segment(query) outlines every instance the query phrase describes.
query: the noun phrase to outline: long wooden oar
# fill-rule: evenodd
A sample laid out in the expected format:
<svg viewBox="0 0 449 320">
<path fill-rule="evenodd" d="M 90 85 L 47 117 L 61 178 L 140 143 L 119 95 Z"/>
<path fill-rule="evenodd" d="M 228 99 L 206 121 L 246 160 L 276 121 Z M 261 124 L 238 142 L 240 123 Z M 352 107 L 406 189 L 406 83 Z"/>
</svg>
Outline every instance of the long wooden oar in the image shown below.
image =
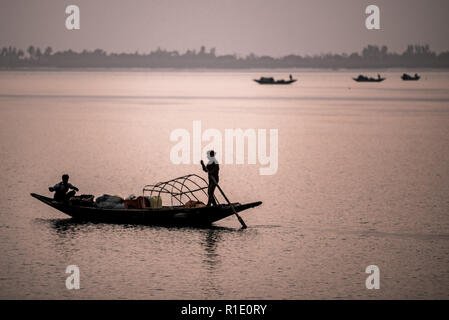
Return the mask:
<svg viewBox="0 0 449 320">
<path fill-rule="evenodd" d="M 237 212 L 234 207 L 226 196 L 225 194 L 213 176 L 210 176 L 217 187 L 225 199 L 232 209 L 233 213 L 235 214 L 242 226 L 242 229 L 246 229 L 247 227 L 247 226 L 243 220 Z"/>
</svg>

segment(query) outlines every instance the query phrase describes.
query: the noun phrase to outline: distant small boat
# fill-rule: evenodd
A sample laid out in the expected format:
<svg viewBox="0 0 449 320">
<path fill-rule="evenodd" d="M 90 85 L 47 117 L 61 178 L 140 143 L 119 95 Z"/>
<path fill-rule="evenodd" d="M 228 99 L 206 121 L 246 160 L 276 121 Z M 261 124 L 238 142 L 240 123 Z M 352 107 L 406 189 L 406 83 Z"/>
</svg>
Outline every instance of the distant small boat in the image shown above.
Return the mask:
<svg viewBox="0 0 449 320">
<path fill-rule="evenodd" d="M 287 85 L 293 83 L 297 81 L 297 79 L 293 79 L 291 75 L 289 80 L 280 79 L 282 80 L 275 80 L 274 78 L 270 77 L 262 77 L 259 79 L 254 79 L 254 81 L 260 84 L 268 84 L 283 85 Z"/>
<path fill-rule="evenodd" d="M 404 73 L 401 77 L 402 80 L 407 81 L 416 81 L 420 79 L 420 76 L 417 74 L 416 74 L 413 76 L 407 75 L 409 74 Z"/>
<path fill-rule="evenodd" d="M 379 74 L 377 78 L 376 78 L 364 76 L 363 75 L 359 75 L 357 78 L 353 78 L 354 81 L 359 82 L 381 82 L 385 80 L 386 78 L 379 77 L 381 76 Z"/>
</svg>

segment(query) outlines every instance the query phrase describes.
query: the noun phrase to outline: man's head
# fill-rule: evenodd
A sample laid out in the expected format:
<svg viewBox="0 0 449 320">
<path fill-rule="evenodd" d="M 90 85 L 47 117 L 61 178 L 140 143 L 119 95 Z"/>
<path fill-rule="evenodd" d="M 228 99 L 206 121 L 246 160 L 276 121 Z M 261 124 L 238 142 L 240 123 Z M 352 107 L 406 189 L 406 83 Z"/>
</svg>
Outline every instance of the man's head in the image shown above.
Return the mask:
<svg viewBox="0 0 449 320">
<path fill-rule="evenodd" d="M 213 162 L 218 163 L 216 159 L 215 158 L 215 151 L 213 150 L 209 150 L 207 153 L 208 161 L 209 159 L 209 164 L 211 164 Z"/>
<path fill-rule="evenodd" d="M 68 174 L 64 174 L 63 176 L 62 174 L 62 181 L 65 183 L 67 183 L 69 179 L 69 175 Z"/>
</svg>

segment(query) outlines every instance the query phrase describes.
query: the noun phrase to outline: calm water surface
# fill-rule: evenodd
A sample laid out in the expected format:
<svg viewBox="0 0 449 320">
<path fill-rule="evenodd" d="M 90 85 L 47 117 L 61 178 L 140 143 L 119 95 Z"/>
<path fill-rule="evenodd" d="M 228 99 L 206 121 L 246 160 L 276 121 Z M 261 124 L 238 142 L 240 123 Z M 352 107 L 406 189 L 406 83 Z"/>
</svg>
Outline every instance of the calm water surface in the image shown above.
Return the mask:
<svg viewBox="0 0 449 320">
<path fill-rule="evenodd" d="M 403 82 L 399 78 L 402 71 L 386 72 L 386 82 L 358 84 L 350 79 L 360 72 L 294 72 L 300 81 L 290 86 L 261 86 L 250 80 L 264 74 L 287 78 L 285 72 L 179 72 L 115 71 L 3 72 L 0 76 L 0 298 L 61 299 L 266 299 L 401 298 L 410 299 L 449 298 L 449 73 L 424 71 L 421 82 Z M 201 120 L 203 129 L 250 128 L 279 129 L 279 169 L 275 175 L 261 177 L 258 165 L 221 165 L 221 186 L 232 201 L 245 202 L 263 200 L 263 206 L 241 213 L 249 228 L 243 232 L 234 216 L 216 223 L 213 228 L 170 228 L 142 226 L 76 223 L 28 195 L 33 192 L 49 195 L 47 187 L 60 181 L 61 173 L 69 172 L 72 183 L 88 194 L 140 194 L 143 185 L 191 173 L 202 174 L 199 165 L 175 165 L 170 162 L 170 132 L 179 127 L 192 131 L 193 120 Z M 65 289 L 65 267 L 78 264 L 81 272 L 81 290 Z M 372 264 L 380 267 L 381 289 L 367 291 L 365 268 Z"/>
</svg>

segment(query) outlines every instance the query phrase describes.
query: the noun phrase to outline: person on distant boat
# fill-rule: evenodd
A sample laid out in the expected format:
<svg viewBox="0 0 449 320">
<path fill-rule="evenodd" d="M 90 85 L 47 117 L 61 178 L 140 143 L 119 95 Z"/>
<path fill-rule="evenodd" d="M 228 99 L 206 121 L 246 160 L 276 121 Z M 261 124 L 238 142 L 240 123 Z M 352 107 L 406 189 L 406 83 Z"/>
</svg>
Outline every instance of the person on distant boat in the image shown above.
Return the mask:
<svg viewBox="0 0 449 320">
<path fill-rule="evenodd" d="M 207 156 L 209 160 L 207 165 L 206 167 L 202 159 L 201 163 L 203 171 L 204 171 L 208 173 L 208 182 L 209 180 L 208 189 L 208 201 L 207 206 L 212 206 L 210 205 L 216 206 L 217 204 L 214 196 L 214 192 L 217 185 L 219 181 L 219 166 L 218 162 L 215 157 L 215 150 L 211 150 L 207 152 Z"/>
<path fill-rule="evenodd" d="M 378 76 L 378 79 L 382 79 L 381 78 L 380 74 L 376 75 Z"/>
<path fill-rule="evenodd" d="M 293 79 L 292 75 L 290 73 L 289 78 L 291 82 Z"/>
<path fill-rule="evenodd" d="M 62 181 L 57 184 L 53 187 L 49 187 L 49 191 L 51 192 L 55 192 L 54 196 L 54 200 L 59 201 L 64 201 L 68 200 L 75 195 L 75 193 L 80 190 L 79 189 L 68 182 L 69 180 L 69 175 L 65 173 L 62 177 Z M 70 192 L 69 189 L 73 189 Z"/>
</svg>

